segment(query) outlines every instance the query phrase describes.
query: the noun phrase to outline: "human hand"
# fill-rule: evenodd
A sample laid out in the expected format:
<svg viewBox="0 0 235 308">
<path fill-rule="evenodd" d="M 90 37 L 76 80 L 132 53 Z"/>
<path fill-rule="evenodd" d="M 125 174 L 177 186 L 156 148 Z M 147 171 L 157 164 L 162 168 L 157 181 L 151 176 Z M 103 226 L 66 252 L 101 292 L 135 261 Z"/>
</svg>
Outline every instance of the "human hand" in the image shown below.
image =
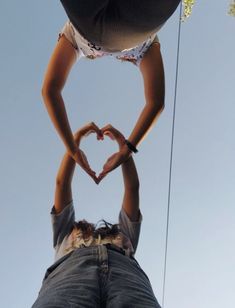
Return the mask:
<svg viewBox="0 0 235 308">
<path fill-rule="evenodd" d="M 118 130 L 115 128 L 110 124 L 107 125 L 101 129 L 101 131 L 102 135 L 106 135 L 107 136 L 111 139 L 116 141 L 118 144 L 120 150 L 125 144 L 125 138 L 123 134 Z"/>
<path fill-rule="evenodd" d="M 103 140 L 103 133 L 94 122 L 90 122 L 81 128 L 77 130 L 78 131 L 74 134 L 74 138 L 77 145 L 79 145 L 82 138 L 85 137 L 89 136 L 92 133 L 96 133 L 97 137 L 97 140 Z"/>
<path fill-rule="evenodd" d="M 107 135 L 109 137 L 113 140 L 117 141 L 117 142 L 119 146 L 119 152 L 116 153 L 109 157 L 103 167 L 103 170 L 98 177 L 98 181 L 100 182 L 108 173 L 115 169 L 129 158 L 131 154 L 131 152 L 125 143 L 125 138 L 122 133 L 115 128 L 111 125 L 110 124 L 101 129 L 101 131 L 103 135 Z"/>
<path fill-rule="evenodd" d="M 99 181 L 96 175 L 96 172 L 92 170 L 89 164 L 85 154 L 83 151 L 78 148 L 75 154 L 74 153 L 72 157 L 80 166 L 95 182 L 97 185 L 99 182 Z"/>
<path fill-rule="evenodd" d="M 103 134 L 101 131 L 94 122 L 90 122 L 81 128 L 74 134 L 74 138 L 76 143 L 78 147 L 77 151 L 72 155 L 72 157 L 88 175 L 90 175 L 97 185 L 99 181 L 96 175 L 96 172 L 92 170 L 89 164 L 85 154 L 81 149 L 79 149 L 80 142 L 82 138 L 91 134 L 92 133 L 96 133 L 97 137 L 97 140 L 103 140 Z"/>
</svg>

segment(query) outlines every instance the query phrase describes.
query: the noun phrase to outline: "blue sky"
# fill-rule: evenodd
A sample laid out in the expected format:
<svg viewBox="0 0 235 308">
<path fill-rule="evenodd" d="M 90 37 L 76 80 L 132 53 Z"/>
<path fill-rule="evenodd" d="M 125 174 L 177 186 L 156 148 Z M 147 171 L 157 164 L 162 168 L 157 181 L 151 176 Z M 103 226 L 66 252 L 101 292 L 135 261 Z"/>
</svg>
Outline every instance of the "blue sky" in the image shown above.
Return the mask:
<svg viewBox="0 0 235 308">
<path fill-rule="evenodd" d="M 219 307 L 233 308 L 235 304 L 234 287 L 235 283 L 234 210 L 235 191 L 234 186 L 235 165 L 234 160 L 235 149 L 234 60 L 234 18 L 227 15 L 228 1 L 214 0 L 213 4 L 208 1 L 196 2 L 192 15 L 182 26 L 180 54 L 172 180 L 172 187 L 166 286 L 165 308 L 198 308 Z M 0 268 L 1 285 L 0 298 L 1 307 L 14 308 L 30 307 L 36 298 L 45 270 L 53 261 L 53 253 L 49 212 L 53 202 L 55 177 L 64 149 L 49 119 L 41 99 L 41 87 L 44 73 L 59 32 L 67 18 L 59 2 L 50 0 L 46 5 L 40 1 L 26 1 L 23 6 L 19 1 L 1 1 L 0 9 L 1 56 L 0 60 L 1 90 L 0 136 L 1 140 L 1 220 L 0 229 L 2 248 Z M 135 159 L 141 183 L 141 208 L 144 218 L 139 245 L 136 257 L 150 278 L 155 294 L 161 304 L 162 298 L 163 271 L 170 149 L 176 57 L 178 10 L 159 33 L 166 74 L 166 107 L 156 125 L 141 145 Z M 93 61 L 84 59 L 78 62 L 72 72 L 64 92 L 64 96 L 71 125 L 75 129 L 92 120 L 100 126 L 111 123 L 128 136 L 144 103 L 142 80 L 137 68 L 129 63 L 122 63 L 110 58 Z M 102 217 L 115 223 L 121 205 L 123 189 L 120 169 L 114 171 L 98 187 L 78 168 L 72 185 L 77 216 L 95 222 Z M 82 145 L 94 169 L 98 171 L 106 157 L 116 150 L 116 145 L 108 140 L 98 144 L 94 137 L 88 137 Z"/>
</svg>

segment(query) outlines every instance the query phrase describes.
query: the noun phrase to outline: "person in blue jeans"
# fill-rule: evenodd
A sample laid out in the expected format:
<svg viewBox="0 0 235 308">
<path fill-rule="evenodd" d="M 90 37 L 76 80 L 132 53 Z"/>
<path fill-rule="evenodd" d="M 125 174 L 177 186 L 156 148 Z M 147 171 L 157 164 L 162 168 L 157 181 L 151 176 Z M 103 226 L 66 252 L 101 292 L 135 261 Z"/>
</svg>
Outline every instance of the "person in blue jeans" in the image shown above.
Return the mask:
<svg viewBox="0 0 235 308">
<path fill-rule="evenodd" d="M 80 166 L 90 176 L 97 182 L 97 176 L 83 158 L 82 153 L 75 143 L 66 110 L 62 92 L 72 68 L 78 59 L 82 57 L 93 59 L 105 56 L 112 56 L 119 60 L 132 62 L 138 68 L 143 80 L 145 103 L 128 138 L 129 146 L 125 143 L 111 158 L 100 176 L 100 180 L 127 159 L 131 153 L 130 145 L 134 148 L 138 147 L 153 126 L 164 108 L 165 92 L 164 69 L 160 47 L 157 33 L 174 12 L 181 0 L 61 0 L 69 20 L 60 32 L 58 41 L 53 52 L 48 65 L 42 87 L 42 96 L 50 118 L 69 154 Z M 123 116 L 125 116 L 125 103 L 123 107 Z"/>
<path fill-rule="evenodd" d="M 122 165 L 122 171 L 124 183 L 124 193 L 122 206 L 120 211 L 118 224 L 111 224 L 105 221 L 99 224 L 95 225 L 84 220 L 76 221 L 71 188 L 71 184 L 76 163 L 67 152 L 63 158 L 56 179 L 55 201 L 51 213 L 53 232 L 53 244 L 55 251 L 55 262 L 46 271 L 39 294 L 32 308 L 90 308 L 102 307 L 123 308 L 161 308 L 154 294 L 149 279 L 134 258 L 138 243 L 142 218 L 139 206 L 139 181 L 137 172 L 132 155 Z M 125 142 L 125 138 L 119 131 L 109 124 L 100 130 L 94 123 L 89 123 L 77 131 L 73 137 L 78 147 L 81 139 L 92 132 L 96 133 L 98 139 L 106 135 L 117 142 L 120 148 Z M 83 159 L 89 164 L 83 151 Z"/>
</svg>

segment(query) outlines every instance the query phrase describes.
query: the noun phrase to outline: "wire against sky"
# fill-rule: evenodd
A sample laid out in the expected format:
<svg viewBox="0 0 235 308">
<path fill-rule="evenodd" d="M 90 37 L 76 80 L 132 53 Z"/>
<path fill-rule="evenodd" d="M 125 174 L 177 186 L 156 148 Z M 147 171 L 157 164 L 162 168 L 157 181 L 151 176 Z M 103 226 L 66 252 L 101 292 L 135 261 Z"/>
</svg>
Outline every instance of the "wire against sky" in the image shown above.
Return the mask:
<svg viewBox="0 0 235 308">
<path fill-rule="evenodd" d="M 178 32 L 177 54 L 176 65 L 175 86 L 174 98 L 173 111 L 173 121 L 172 126 L 171 145 L 170 161 L 169 176 L 168 196 L 167 217 L 166 228 L 165 249 L 164 266 L 163 285 L 162 304 L 162 308 L 164 308 L 165 298 L 166 273 L 167 268 L 167 264 L 168 242 L 169 226 L 170 210 L 171 189 L 172 177 L 172 169 L 173 161 L 174 139 L 175 128 L 176 110 L 177 96 L 178 82 L 179 60 L 180 45 L 181 33 L 181 27 L 182 5 L 182 1 L 181 2 L 179 15 Z"/>
</svg>

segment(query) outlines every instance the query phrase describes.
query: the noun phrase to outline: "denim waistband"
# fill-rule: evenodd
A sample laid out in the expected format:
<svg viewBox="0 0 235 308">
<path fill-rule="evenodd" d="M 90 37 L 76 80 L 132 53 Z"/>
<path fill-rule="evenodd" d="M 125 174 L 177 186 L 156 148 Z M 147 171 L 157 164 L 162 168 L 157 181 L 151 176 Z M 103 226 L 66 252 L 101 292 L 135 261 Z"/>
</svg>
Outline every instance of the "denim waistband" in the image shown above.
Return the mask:
<svg viewBox="0 0 235 308">
<path fill-rule="evenodd" d="M 78 253 L 80 257 L 91 254 L 94 252 L 95 254 L 97 250 L 98 252 L 98 246 L 88 246 L 82 245 L 81 247 L 76 249 L 65 255 L 59 259 L 48 268 L 44 276 L 44 280 L 43 278 L 44 281 L 52 271 L 67 259 L 73 254 L 76 253 Z M 109 243 L 106 244 L 102 244 L 102 246 L 104 246 L 108 249 L 106 250 L 111 250 L 119 253 L 125 256 L 127 256 L 136 261 L 134 257 L 132 255 L 128 256 L 125 250 L 113 244 Z"/>
<path fill-rule="evenodd" d="M 106 246 L 107 249 L 115 251 L 120 253 L 124 255 L 126 255 L 126 251 L 120 247 L 117 246 L 110 243 L 105 244 L 103 245 Z"/>
</svg>

